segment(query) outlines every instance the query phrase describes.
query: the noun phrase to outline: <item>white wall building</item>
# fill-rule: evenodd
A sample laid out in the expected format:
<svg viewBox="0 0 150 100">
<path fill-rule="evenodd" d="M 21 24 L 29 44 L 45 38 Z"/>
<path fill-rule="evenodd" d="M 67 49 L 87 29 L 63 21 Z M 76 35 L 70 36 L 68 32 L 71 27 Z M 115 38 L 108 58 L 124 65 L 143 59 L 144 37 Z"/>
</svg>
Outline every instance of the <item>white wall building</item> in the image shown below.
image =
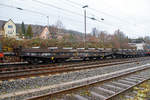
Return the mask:
<svg viewBox="0 0 150 100">
<path fill-rule="evenodd" d="M 144 46 L 147 44 L 143 42 L 141 43 L 130 43 L 128 44 L 132 47 L 136 47 L 137 50 L 144 50 Z"/>
<path fill-rule="evenodd" d="M 4 34 L 7 38 L 8 37 L 16 38 L 16 26 L 14 22 L 10 19 L 9 21 L 5 23 L 4 28 Z"/>
</svg>

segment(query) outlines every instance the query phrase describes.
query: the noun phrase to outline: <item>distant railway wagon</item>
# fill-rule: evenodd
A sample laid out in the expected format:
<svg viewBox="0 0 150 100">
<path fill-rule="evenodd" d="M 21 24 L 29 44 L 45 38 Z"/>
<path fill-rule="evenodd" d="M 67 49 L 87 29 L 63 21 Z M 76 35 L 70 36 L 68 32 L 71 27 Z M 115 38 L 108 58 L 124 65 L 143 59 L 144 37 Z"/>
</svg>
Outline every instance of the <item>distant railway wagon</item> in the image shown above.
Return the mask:
<svg viewBox="0 0 150 100">
<path fill-rule="evenodd" d="M 99 48 L 97 49 L 93 48 L 89 48 L 85 50 L 84 48 L 78 48 L 74 49 L 70 48 L 60 48 L 62 49 L 56 48 L 50 48 L 46 49 L 36 48 L 31 48 L 27 49 L 22 49 L 20 55 L 21 58 L 30 63 L 39 63 L 43 62 L 44 63 L 55 62 L 64 61 L 68 59 L 75 58 L 79 58 L 85 60 L 101 59 L 114 58 L 127 58 L 145 56 L 145 51 L 141 50 L 129 49 L 121 49 L 103 48 Z"/>
<path fill-rule="evenodd" d="M 0 42 L 0 62 L 2 62 L 4 57 L 4 55 L 2 51 L 2 46 Z"/>
<path fill-rule="evenodd" d="M 85 60 L 88 59 L 94 59 L 94 58 L 96 59 L 100 57 L 101 56 L 102 56 L 99 52 L 98 50 L 80 50 L 74 49 L 70 50 L 66 49 L 39 49 L 33 48 L 35 49 L 31 48 L 33 49 L 26 49 L 22 50 L 21 57 L 22 58 L 26 61 L 31 62 L 29 63 L 42 62 L 40 61 L 45 62 L 53 62 L 64 61 L 71 58 L 80 58 Z"/>
<path fill-rule="evenodd" d="M 20 61 L 19 57 L 18 59 L 19 55 L 18 56 L 16 50 L 19 50 L 16 48 L 12 48 L 4 46 L 1 45 L 1 42 L 0 45 L 0 62 L 13 62 Z"/>
<path fill-rule="evenodd" d="M 4 56 L 4 55 L 1 51 L 0 53 L 0 59 L 2 60 Z"/>
<path fill-rule="evenodd" d="M 8 61 L 26 61 L 32 64 L 45 63 L 52 63 L 65 61 L 69 59 L 76 59 L 76 58 L 84 60 L 88 60 L 103 59 L 123 58 L 141 57 L 144 56 L 150 56 L 150 51 L 146 50 L 142 50 L 128 49 L 124 49 L 106 48 L 86 48 L 88 49 L 82 48 L 76 48 L 76 49 L 69 47 L 71 48 L 66 48 L 50 47 L 46 49 L 43 49 L 39 47 L 29 48 L 23 48 L 19 47 L 14 49 L 7 47 L 3 47 L 3 49 L 1 45 L 0 46 L 0 61 L 2 62 L 3 60 Z"/>
<path fill-rule="evenodd" d="M 0 52 L 2 52 L 2 44 L 0 42 Z"/>
<path fill-rule="evenodd" d="M 145 51 L 145 54 L 149 56 L 150 56 L 150 50 Z"/>
<path fill-rule="evenodd" d="M 115 57 L 124 58 L 135 57 L 139 57 L 146 56 L 145 52 L 147 52 L 145 50 L 141 50 L 129 49 L 115 49 L 113 52 L 115 53 L 112 55 L 115 55 Z"/>
<path fill-rule="evenodd" d="M 5 52 L 13 52 L 14 49 L 6 46 L 4 46 L 3 48 L 2 46 L 2 51 Z"/>
</svg>

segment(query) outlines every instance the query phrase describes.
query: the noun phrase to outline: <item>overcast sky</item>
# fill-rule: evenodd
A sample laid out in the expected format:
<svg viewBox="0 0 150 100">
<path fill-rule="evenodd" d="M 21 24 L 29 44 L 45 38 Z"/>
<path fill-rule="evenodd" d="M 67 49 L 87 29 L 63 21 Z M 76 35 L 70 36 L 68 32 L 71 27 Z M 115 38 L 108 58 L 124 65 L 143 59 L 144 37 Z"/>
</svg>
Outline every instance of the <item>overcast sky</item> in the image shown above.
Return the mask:
<svg viewBox="0 0 150 100">
<path fill-rule="evenodd" d="M 87 16 L 90 17 L 94 17 L 99 20 L 102 18 L 106 19 L 105 20 L 101 22 L 95 21 L 88 19 L 87 20 L 87 33 L 91 32 L 92 28 L 95 27 L 99 30 L 103 31 L 103 30 L 107 31 L 111 34 L 117 29 L 119 29 L 123 31 L 126 35 L 132 38 L 148 36 L 150 36 L 150 0 L 0 0 L 0 16 L 0 20 L 7 20 L 11 18 L 15 23 L 21 23 L 23 20 L 25 24 L 34 24 L 47 25 L 47 17 L 45 16 L 49 16 L 49 23 L 50 25 L 55 24 L 57 20 L 61 20 L 66 29 L 71 29 L 76 30 L 82 32 L 84 32 L 84 25 L 83 14 L 84 16 L 82 5 L 88 5 L 87 12 Z M 6 7 L 2 6 L 1 4 L 4 4 L 12 6 L 10 7 Z M 25 10 L 20 10 L 11 7 L 17 7 L 24 9 Z M 37 13 L 30 12 L 29 10 L 36 12 Z"/>
</svg>

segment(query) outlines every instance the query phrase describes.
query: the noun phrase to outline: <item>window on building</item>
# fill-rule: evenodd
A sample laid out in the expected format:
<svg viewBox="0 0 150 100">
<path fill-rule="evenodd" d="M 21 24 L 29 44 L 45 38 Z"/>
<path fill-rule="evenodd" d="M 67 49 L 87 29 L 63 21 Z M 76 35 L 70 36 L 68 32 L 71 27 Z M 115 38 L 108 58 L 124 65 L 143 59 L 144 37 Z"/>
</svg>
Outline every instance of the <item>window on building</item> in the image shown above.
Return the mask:
<svg viewBox="0 0 150 100">
<path fill-rule="evenodd" d="M 43 40 L 44 39 L 47 37 L 43 36 Z"/>
<path fill-rule="evenodd" d="M 46 34 L 47 35 L 50 33 L 47 31 Z"/>
<path fill-rule="evenodd" d="M 13 26 L 12 25 L 8 25 L 8 28 L 13 28 Z"/>
<path fill-rule="evenodd" d="M 13 32 L 12 31 L 8 31 L 8 34 L 13 34 Z"/>
</svg>

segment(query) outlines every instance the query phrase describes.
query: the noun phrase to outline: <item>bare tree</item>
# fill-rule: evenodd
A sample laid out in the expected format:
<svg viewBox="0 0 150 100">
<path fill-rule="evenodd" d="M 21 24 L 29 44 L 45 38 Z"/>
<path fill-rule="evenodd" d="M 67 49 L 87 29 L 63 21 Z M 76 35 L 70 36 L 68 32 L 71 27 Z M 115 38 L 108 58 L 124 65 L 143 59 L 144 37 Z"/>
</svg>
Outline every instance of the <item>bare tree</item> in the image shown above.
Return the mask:
<svg viewBox="0 0 150 100">
<path fill-rule="evenodd" d="M 56 24 L 55 24 L 57 28 L 61 29 L 65 28 L 64 27 L 63 23 L 59 20 L 57 20 Z"/>
<path fill-rule="evenodd" d="M 145 38 L 144 36 L 144 41 L 148 44 L 150 44 L 150 36 L 146 36 Z"/>
<path fill-rule="evenodd" d="M 58 30 L 58 34 L 59 33 L 63 32 L 63 28 L 64 30 L 65 28 L 63 24 L 60 20 L 59 20 L 58 19 L 55 25 Z"/>
<path fill-rule="evenodd" d="M 58 37 L 56 36 L 58 32 L 58 28 L 55 26 L 53 25 L 49 27 L 49 30 L 52 36 L 52 39 L 56 39 Z"/>
<path fill-rule="evenodd" d="M 111 35 L 107 34 L 107 32 L 105 31 L 101 31 L 98 37 L 99 39 L 100 44 L 101 42 L 101 47 L 103 47 L 103 48 L 107 46 L 110 42 L 111 38 Z"/>
<path fill-rule="evenodd" d="M 57 38 L 57 34 L 63 32 L 64 28 L 64 25 L 63 24 L 59 19 L 55 24 L 49 27 L 49 30 L 52 35 L 52 39 L 56 39 Z"/>
<path fill-rule="evenodd" d="M 115 31 L 114 34 L 113 39 L 114 43 L 114 47 L 117 48 L 129 48 L 128 41 L 129 41 L 127 36 L 125 36 L 125 34 L 121 31 L 119 29 Z"/>
</svg>

